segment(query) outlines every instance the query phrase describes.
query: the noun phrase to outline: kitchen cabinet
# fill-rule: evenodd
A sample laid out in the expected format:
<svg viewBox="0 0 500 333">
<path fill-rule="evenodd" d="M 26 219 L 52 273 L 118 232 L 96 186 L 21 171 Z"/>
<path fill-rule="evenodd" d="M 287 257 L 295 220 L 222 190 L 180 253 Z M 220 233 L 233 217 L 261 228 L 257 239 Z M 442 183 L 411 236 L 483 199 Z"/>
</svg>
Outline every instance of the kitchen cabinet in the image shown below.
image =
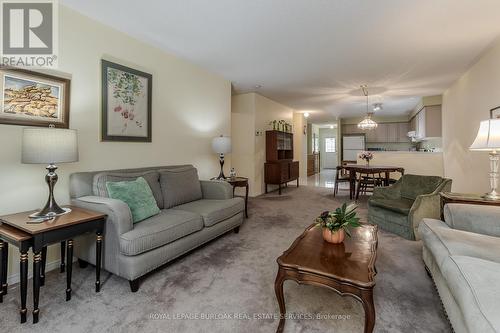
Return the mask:
<svg viewBox="0 0 500 333">
<path fill-rule="evenodd" d="M 410 140 L 407 134 L 410 130 L 410 123 L 397 123 L 398 125 L 398 133 L 397 142 L 402 143 L 408 143 Z"/>
<path fill-rule="evenodd" d="M 416 133 L 416 138 L 422 140 L 422 139 L 440 137 L 442 136 L 442 128 L 441 109 L 441 105 L 437 105 L 433 106 L 426 106 L 421 109 L 412 120 L 414 121 L 416 125 L 415 129 Z"/>
<path fill-rule="evenodd" d="M 365 134 L 367 143 L 406 143 L 410 141 L 407 135 L 410 125 L 406 122 L 401 122 L 399 123 L 379 123 L 376 129 L 371 130 L 363 131 L 357 128 L 357 125 L 353 125 L 349 124 L 343 125 L 343 134 Z"/>
</svg>

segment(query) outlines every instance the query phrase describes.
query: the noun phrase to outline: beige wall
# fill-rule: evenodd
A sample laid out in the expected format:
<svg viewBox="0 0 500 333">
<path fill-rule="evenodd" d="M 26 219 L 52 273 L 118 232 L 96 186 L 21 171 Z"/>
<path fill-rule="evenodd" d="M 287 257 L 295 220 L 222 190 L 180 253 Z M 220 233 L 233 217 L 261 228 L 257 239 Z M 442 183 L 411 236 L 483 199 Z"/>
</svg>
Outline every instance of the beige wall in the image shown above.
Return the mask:
<svg viewBox="0 0 500 333">
<path fill-rule="evenodd" d="M 60 204 L 68 203 L 68 179 L 70 173 L 78 171 L 188 163 L 192 163 L 198 168 L 200 177 L 205 179 L 218 174 L 218 161 L 210 146 L 211 139 L 219 134 L 231 135 L 231 87 L 229 81 L 139 41 L 61 6 L 60 11 L 60 43 L 59 70 L 71 76 L 71 106 L 70 127 L 78 130 L 80 155 L 80 162 L 60 166 L 56 195 Z M 123 64 L 153 74 L 153 143 L 122 143 L 100 142 L 100 58 L 118 61 Z M 44 180 L 45 170 L 43 165 L 24 165 L 20 163 L 21 126 L 0 125 L 0 141 L 3 142 L 0 163 L 0 203 L 0 214 L 4 214 L 37 208 L 44 204 L 47 196 L 47 188 Z M 18 263 L 18 250 L 11 250 L 9 265 L 11 281 L 17 279 Z M 48 258 L 49 268 L 54 266 L 59 257 L 57 248 L 51 247 Z"/>
<path fill-rule="evenodd" d="M 232 132 L 233 142 L 232 165 L 235 169 L 237 174 L 249 178 L 250 196 L 257 196 L 263 193 L 265 189 L 264 178 L 264 164 L 266 159 L 265 142 L 265 131 L 273 128 L 268 124 L 274 120 L 284 120 L 292 124 L 293 109 L 278 103 L 270 99 L 255 93 L 246 93 L 232 96 Z M 257 131 L 263 135 L 256 135 Z"/>
<path fill-rule="evenodd" d="M 294 151 L 294 160 L 299 162 L 299 182 L 303 184 L 307 184 L 307 121 L 302 112 L 293 112 L 293 121 L 294 135 L 293 139 Z M 306 129 L 306 133 L 304 133 L 304 125 Z"/>
<path fill-rule="evenodd" d="M 444 171 L 443 168 L 443 157 L 442 153 L 412 152 L 407 151 L 405 152 L 377 152 L 373 152 L 374 157 L 372 161 L 370 161 L 370 165 L 394 166 L 403 167 L 406 174 L 426 175 L 433 176 L 443 176 Z M 358 158 L 358 164 L 365 164 L 366 162 Z M 394 173 L 393 177 L 398 178 L 398 173 Z"/>
<path fill-rule="evenodd" d="M 459 192 L 482 193 L 489 190 L 489 180 L 488 175 L 489 169 L 488 152 L 472 152 L 468 150 L 476 135 L 480 121 L 489 119 L 489 109 L 500 105 L 500 42 L 496 42 L 467 72 L 444 93 L 442 110 L 443 124 L 443 136 L 444 170 L 445 176 L 453 179 L 452 190 Z"/>
</svg>

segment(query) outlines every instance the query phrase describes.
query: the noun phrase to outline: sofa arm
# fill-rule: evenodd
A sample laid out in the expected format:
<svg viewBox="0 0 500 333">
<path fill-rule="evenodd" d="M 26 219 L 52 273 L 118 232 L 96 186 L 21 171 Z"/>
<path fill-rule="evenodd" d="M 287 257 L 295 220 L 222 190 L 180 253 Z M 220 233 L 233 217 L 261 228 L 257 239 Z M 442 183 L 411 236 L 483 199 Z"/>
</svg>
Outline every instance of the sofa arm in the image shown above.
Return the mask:
<svg viewBox="0 0 500 333">
<path fill-rule="evenodd" d="M 205 199 L 220 200 L 229 199 L 233 198 L 233 187 L 228 183 L 224 181 L 216 181 L 218 180 L 208 181 L 203 180 L 200 181 L 202 189 L 203 198 Z"/>
<path fill-rule="evenodd" d="M 440 219 L 441 208 L 440 203 L 440 199 L 439 194 L 435 193 L 430 193 L 432 194 L 421 195 L 417 197 L 410 210 L 409 214 L 410 224 L 413 228 L 416 240 L 420 240 L 420 235 L 418 229 L 420 222 L 425 218 L 436 219 Z"/>
<path fill-rule="evenodd" d="M 72 199 L 71 204 L 83 208 L 92 210 L 103 213 L 107 215 L 106 225 L 113 225 L 115 231 L 118 236 L 133 229 L 133 221 L 130 209 L 126 203 L 120 200 L 105 197 L 93 196 L 87 196 L 74 199 Z"/>
<path fill-rule="evenodd" d="M 496 206 L 477 205 L 465 204 L 447 204 L 444 208 L 444 212 L 445 222 L 452 228 L 491 236 L 500 237 L 500 207 Z"/>
<path fill-rule="evenodd" d="M 372 197 L 374 198 L 387 199 L 397 199 L 401 197 L 401 183 L 402 185 L 401 179 L 397 181 L 397 182 L 390 186 L 382 187 L 376 187 L 374 188 Z"/>
</svg>

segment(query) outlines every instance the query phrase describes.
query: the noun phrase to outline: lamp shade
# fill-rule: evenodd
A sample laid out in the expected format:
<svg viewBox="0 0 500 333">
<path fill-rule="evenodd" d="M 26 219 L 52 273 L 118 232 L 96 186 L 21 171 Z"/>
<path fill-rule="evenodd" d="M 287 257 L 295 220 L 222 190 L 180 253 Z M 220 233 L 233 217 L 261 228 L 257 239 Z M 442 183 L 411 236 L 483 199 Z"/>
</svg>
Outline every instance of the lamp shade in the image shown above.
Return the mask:
<svg viewBox="0 0 500 333">
<path fill-rule="evenodd" d="M 481 122 L 477 135 L 474 141 L 470 147 L 470 150 L 491 151 L 496 150 L 500 150 L 500 119 L 490 119 Z"/>
<path fill-rule="evenodd" d="M 225 137 L 221 135 L 222 136 L 217 137 L 212 140 L 212 148 L 215 153 L 223 154 L 232 152 L 231 151 L 231 138 L 229 137 Z"/>
<path fill-rule="evenodd" d="M 52 164 L 78 161 L 77 131 L 69 129 L 43 128 L 23 128 L 22 149 L 22 163 L 27 164 Z"/>
</svg>

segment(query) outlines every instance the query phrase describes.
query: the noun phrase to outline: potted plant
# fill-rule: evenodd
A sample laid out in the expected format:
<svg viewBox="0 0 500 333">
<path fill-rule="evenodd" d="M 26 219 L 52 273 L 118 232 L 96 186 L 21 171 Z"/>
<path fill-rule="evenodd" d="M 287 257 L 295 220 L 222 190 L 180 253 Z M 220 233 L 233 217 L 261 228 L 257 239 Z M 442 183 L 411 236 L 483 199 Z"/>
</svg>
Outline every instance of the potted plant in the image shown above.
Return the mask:
<svg viewBox="0 0 500 333">
<path fill-rule="evenodd" d="M 345 203 L 334 211 L 324 211 L 316 220 L 318 227 L 322 227 L 322 232 L 324 240 L 330 243 L 338 244 L 343 242 L 346 233 L 350 237 L 349 227 L 360 227 L 359 219 L 356 215 L 356 210 L 358 206 L 355 204 L 349 204 Z"/>
<path fill-rule="evenodd" d="M 368 151 L 363 151 L 357 156 L 361 159 L 366 161 L 366 165 L 369 166 L 369 164 L 370 160 L 374 157 L 372 153 Z"/>
</svg>

